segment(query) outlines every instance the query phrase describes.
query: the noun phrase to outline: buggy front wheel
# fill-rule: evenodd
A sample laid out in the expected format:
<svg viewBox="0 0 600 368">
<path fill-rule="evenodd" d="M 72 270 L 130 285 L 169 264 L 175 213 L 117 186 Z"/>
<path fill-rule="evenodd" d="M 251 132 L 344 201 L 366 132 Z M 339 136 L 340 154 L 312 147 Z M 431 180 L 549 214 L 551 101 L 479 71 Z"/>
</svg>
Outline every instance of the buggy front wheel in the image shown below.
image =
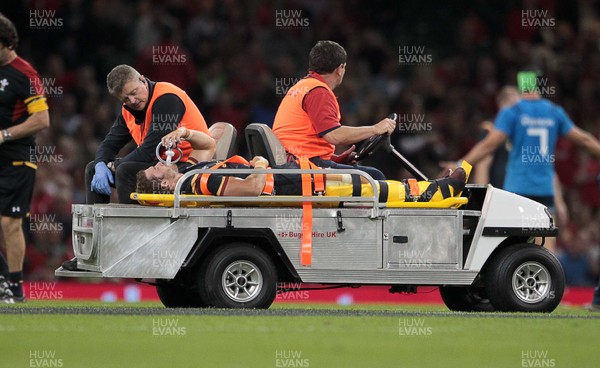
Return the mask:
<svg viewBox="0 0 600 368">
<path fill-rule="evenodd" d="M 512 245 L 500 250 L 493 258 L 490 265 L 486 269 L 486 292 L 495 308 L 500 311 L 523 312 L 552 312 L 559 304 L 563 296 L 565 284 L 564 272 L 557 258 L 543 247 L 529 243 Z"/>
</svg>

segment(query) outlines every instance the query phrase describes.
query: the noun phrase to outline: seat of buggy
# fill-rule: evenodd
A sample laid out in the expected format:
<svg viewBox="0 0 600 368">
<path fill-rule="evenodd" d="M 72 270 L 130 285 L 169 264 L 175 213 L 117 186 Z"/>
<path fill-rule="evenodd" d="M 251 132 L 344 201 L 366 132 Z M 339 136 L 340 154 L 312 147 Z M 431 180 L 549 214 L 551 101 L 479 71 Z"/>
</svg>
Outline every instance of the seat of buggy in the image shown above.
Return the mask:
<svg viewBox="0 0 600 368">
<path fill-rule="evenodd" d="M 217 160 L 224 160 L 232 156 L 235 150 L 237 134 L 237 131 L 234 126 L 228 123 L 224 122 L 216 122 L 209 127 L 209 132 L 211 136 L 216 142 L 216 146 L 215 153 L 213 158 Z"/>
</svg>

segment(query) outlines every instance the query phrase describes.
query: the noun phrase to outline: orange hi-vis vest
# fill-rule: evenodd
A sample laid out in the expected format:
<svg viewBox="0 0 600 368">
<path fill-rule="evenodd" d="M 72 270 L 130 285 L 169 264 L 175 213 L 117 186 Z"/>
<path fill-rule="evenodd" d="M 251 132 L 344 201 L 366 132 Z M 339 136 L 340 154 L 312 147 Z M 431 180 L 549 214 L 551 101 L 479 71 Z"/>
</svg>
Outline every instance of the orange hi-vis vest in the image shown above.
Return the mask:
<svg viewBox="0 0 600 368">
<path fill-rule="evenodd" d="M 313 77 L 308 77 L 301 80 L 289 89 L 286 95 L 282 100 L 276 115 L 273 126 L 273 131 L 276 136 L 281 142 L 287 152 L 299 158 L 304 157 L 310 158 L 315 157 L 320 157 L 327 160 L 331 158 L 335 150 L 335 146 L 327 141 L 323 138 L 319 137 L 307 113 L 303 108 L 303 101 L 305 96 L 313 89 L 319 87 L 323 87 L 327 89 L 334 99 L 337 112 L 338 121 L 341 119 L 340 109 L 336 97 L 330 87 L 325 83 Z"/>
<path fill-rule="evenodd" d="M 140 124 L 136 124 L 134 115 L 123 106 L 121 112 L 132 137 L 138 146 L 142 144 L 152 124 L 152 110 L 154 102 L 161 96 L 167 94 L 173 94 L 180 98 L 185 107 L 185 112 L 178 125 L 177 128 L 182 127 L 202 132 L 210 136 L 205 120 L 197 107 L 187 94 L 187 93 L 171 83 L 163 82 L 155 82 L 153 94 L 147 106 L 145 120 Z M 193 150 L 190 143 L 186 141 L 181 141 L 178 146 L 183 151 L 183 156 L 180 161 L 185 163 Z M 167 116 L 165 124 L 169 123 Z"/>
</svg>

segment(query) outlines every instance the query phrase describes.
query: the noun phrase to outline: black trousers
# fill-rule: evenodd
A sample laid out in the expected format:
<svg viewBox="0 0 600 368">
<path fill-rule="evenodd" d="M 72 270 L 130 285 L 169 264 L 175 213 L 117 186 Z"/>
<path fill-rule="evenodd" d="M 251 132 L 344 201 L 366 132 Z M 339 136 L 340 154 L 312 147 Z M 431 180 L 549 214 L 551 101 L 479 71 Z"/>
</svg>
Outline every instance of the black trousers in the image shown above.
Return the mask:
<svg viewBox="0 0 600 368">
<path fill-rule="evenodd" d="M 314 157 L 310 159 L 315 165 L 326 168 L 343 169 L 354 169 L 362 171 L 368 174 L 375 180 L 386 180 L 385 175 L 381 171 L 374 167 L 367 166 L 353 165 L 342 164 L 334 162 L 335 161 L 321 159 L 320 157 Z"/>
<path fill-rule="evenodd" d="M 129 204 L 138 203 L 130 199 L 130 193 L 135 192 L 136 184 L 136 176 L 139 171 L 154 165 L 156 163 L 124 162 L 118 165 L 114 178 L 115 184 L 114 186 L 117 191 L 119 203 Z M 95 172 L 95 166 L 93 161 L 87 164 L 85 172 L 86 194 L 86 204 L 103 203 L 110 203 L 110 196 L 105 195 L 94 192 L 91 189 L 91 182 Z"/>
</svg>

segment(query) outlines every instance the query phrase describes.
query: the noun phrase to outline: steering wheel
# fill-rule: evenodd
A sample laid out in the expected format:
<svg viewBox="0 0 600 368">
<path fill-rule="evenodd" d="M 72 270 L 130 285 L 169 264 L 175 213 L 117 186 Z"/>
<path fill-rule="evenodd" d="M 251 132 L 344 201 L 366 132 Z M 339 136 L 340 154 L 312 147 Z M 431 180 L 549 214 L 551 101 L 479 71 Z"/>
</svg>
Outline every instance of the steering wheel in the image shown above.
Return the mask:
<svg viewBox="0 0 600 368">
<path fill-rule="evenodd" d="M 160 150 L 162 146 L 162 142 L 159 142 L 156 148 L 156 149 L 155 153 L 158 160 L 160 162 L 166 165 L 179 162 L 182 157 L 183 157 L 183 153 L 181 149 L 175 144 L 174 146 L 173 145 L 169 146 L 165 152 L 164 152 L 167 157 L 166 160 L 161 157 Z M 176 156 L 175 160 L 172 158 Z M 173 148 L 174 147 L 176 151 L 173 150 Z M 176 155 L 176 152 L 178 152 L 178 155 Z"/>
<path fill-rule="evenodd" d="M 355 158 L 358 162 L 359 161 L 369 156 L 378 149 L 382 147 L 386 147 L 391 144 L 390 137 L 387 133 L 384 134 L 372 136 L 363 142 L 358 149 Z"/>
<path fill-rule="evenodd" d="M 390 135 L 386 133 L 385 134 L 377 135 L 372 136 L 363 142 L 358 149 L 355 158 L 358 162 L 359 161 L 369 156 L 378 149 L 382 147 L 389 148 L 391 144 Z M 395 113 L 388 116 L 389 119 L 396 120 L 397 115 Z"/>
</svg>

